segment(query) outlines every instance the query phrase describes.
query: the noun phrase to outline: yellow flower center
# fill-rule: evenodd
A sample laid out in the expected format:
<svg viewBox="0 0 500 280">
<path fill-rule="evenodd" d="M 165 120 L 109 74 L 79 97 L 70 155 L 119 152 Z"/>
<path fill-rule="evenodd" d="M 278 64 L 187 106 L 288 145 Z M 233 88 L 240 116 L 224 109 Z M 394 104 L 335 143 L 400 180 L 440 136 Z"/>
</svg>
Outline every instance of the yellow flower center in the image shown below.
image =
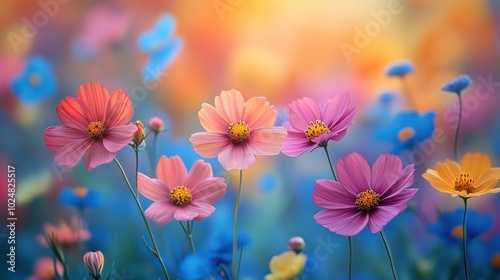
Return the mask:
<svg viewBox="0 0 500 280">
<path fill-rule="evenodd" d="M 369 212 L 373 210 L 379 205 L 380 199 L 380 195 L 372 190 L 368 190 L 362 192 L 358 194 L 355 203 L 356 207 L 357 206 L 358 210 L 362 211 Z"/>
<path fill-rule="evenodd" d="M 451 236 L 455 238 L 460 239 L 463 237 L 463 227 L 460 225 L 458 225 L 454 227 L 451 232 Z"/>
<path fill-rule="evenodd" d="M 192 196 L 189 189 L 184 186 L 179 186 L 171 190 L 169 194 L 171 202 L 179 206 L 183 206 L 187 204 L 192 200 Z"/>
<path fill-rule="evenodd" d="M 73 188 L 75 189 L 73 190 L 76 195 L 81 197 L 85 197 L 87 194 L 88 193 L 88 189 L 84 187 L 75 187 L 77 188 Z"/>
<path fill-rule="evenodd" d="M 310 121 L 310 124 L 304 132 L 308 140 L 311 141 L 317 137 L 321 135 L 330 133 L 330 131 L 326 124 L 320 120 L 316 120 L 315 122 Z"/>
<path fill-rule="evenodd" d="M 41 75 L 37 73 L 34 73 L 29 76 L 29 82 L 31 86 L 36 87 L 40 85 L 41 83 Z"/>
<path fill-rule="evenodd" d="M 496 253 L 491 257 L 490 263 L 492 267 L 496 269 L 500 269 L 500 252 Z"/>
<path fill-rule="evenodd" d="M 241 144 L 247 142 L 250 137 L 250 130 L 248 126 L 245 122 L 241 121 L 236 122 L 238 123 L 231 123 L 228 128 L 227 131 L 229 139 L 235 144 Z"/>
<path fill-rule="evenodd" d="M 102 122 L 98 121 L 93 121 L 95 122 L 90 122 L 90 123 L 87 128 L 88 136 L 95 139 L 100 139 L 104 136 L 105 130 L 104 124 Z"/>
<path fill-rule="evenodd" d="M 407 140 L 415 135 L 415 131 L 414 128 L 410 127 L 406 127 L 399 131 L 398 136 L 398 140 L 401 142 L 403 142 Z"/>
<path fill-rule="evenodd" d="M 468 193 L 467 194 L 474 192 L 475 187 L 474 186 L 474 180 L 471 178 L 470 177 L 468 173 L 461 173 L 455 180 L 455 186 L 454 188 L 455 190 L 460 192 L 464 190 Z"/>
</svg>

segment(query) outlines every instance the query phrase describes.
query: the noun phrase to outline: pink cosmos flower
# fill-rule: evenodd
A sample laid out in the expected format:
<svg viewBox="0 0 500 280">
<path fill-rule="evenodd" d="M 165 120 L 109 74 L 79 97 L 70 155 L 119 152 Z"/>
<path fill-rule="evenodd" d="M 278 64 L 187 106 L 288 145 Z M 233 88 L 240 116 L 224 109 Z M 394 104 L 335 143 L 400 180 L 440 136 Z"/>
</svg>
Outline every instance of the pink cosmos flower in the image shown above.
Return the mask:
<svg viewBox="0 0 500 280">
<path fill-rule="evenodd" d="M 45 130 L 44 140 L 47 147 L 51 150 L 56 152 L 54 161 L 61 165 L 71 168 L 75 166 L 86 151 L 86 167 L 89 171 L 102 164 L 112 161 L 118 151 L 128 144 L 137 128 L 133 123 L 129 123 L 134 111 L 130 99 L 122 90 L 115 90 L 110 96 L 105 88 L 100 83 L 89 83 L 79 88 L 77 98 L 71 97 L 66 97 L 56 109 L 57 115 L 64 125 L 50 127 Z"/>
<path fill-rule="evenodd" d="M 90 239 L 91 233 L 87 230 L 81 227 L 77 218 L 73 217 L 70 224 L 64 223 L 66 222 L 61 222 L 56 226 L 48 223 L 44 225 L 44 233 L 37 236 L 38 242 L 44 246 L 48 246 L 45 236 L 54 236 L 58 244 L 64 247 L 67 247 L 76 244 L 81 240 L 85 241 Z"/>
<path fill-rule="evenodd" d="M 346 92 L 338 95 L 331 99 L 327 99 L 322 101 L 318 104 L 312 99 L 307 96 L 292 102 L 289 106 L 289 121 L 282 124 L 288 130 L 288 134 L 283 145 L 282 152 L 286 155 L 292 157 L 298 156 L 319 146 L 322 147 L 326 145 L 329 140 L 339 141 L 345 136 L 348 126 L 353 122 L 354 108 L 348 108 L 350 101 L 350 94 Z"/>
<path fill-rule="evenodd" d="M 159 161 L 157 168 L 158 179 L 152 179 L 141 173 L 138 174 L 138 189 L 141 194 L 150 199 L 155 201 L 145 212 L 146 216 L 156 221 L 160 226 L 168 223 L 174 218 L 179 221 L 202 220 L 210 215 L 215 211 L 215 207 L 211 205 L 222 197 L 226 190 L 226 185 L 223 178 L 217 177 L 212 177 L 212 169 L 210 165 L 200 160 L 196 161 L 188 174 L 185 166 L 180 157 L 176 156 L 169 158 L 162 156 Z"/>
<path fill-rule="evenodd" d="M 356 235 L 367 225 L 371 233 L 378 233 L 393 218 L 407 207 L 408 201 L 414 196 L 418 189 L 409 187 L 414 183 L 414 164 L 408 165 L 403 170 L 401 160 L 395 155 L 384 154 L 377 159 L 371 170 L 365 159 L 357 153 L 353 153 L 338 161 L 337 168 L 339 181 L 323 180 L 317 180 L 313 196 L 313 200 L 317 205 L 326 209 L 317 213 L 314 217 L 317 223 L 340 235 L 351 236 Z"/>
<path fill-rule="evenodd" d="M 198 114 L 201 124 L 207 132 L 194 133 L 190 138 L 196 152 L 204 157 L 211 158 L 216 156 L 225 170 L 243 170 L 249 168 L 255 161 L 255 155 L 275 155 L 279 153 L 286 135 L 286 128 L 273 126 L 277 116 L 277 111 L 267 102 L 265 97 L 254 97 L 245 102 L 240 92 L 233 89 L 229 91 L 222 91 L 220 96 L 215 97 L 215 107 L 206 103 L 202 103 L 202 108 Z"/>
</svg>

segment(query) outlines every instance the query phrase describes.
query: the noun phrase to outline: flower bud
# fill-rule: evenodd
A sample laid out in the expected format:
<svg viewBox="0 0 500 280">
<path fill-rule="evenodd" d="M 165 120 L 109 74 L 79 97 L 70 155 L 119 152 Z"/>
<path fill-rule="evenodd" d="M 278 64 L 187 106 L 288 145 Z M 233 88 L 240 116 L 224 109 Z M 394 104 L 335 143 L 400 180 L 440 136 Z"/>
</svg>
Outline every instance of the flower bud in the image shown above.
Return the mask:
<svg viewBox="0 0 500 280">
<path fill-rule="evenodd" d="M 295 236 L 290 239 L 288 243 L 289 247 L 297 253 L 300 253 L 305 247 L 305 242 L 303 238 L 299 236 Z"/>
<path fill-rule="evenodd" d="M 133 134 L 133 140 L 136 145 L 140 145 L 144 139 L 145 137 L 145 133 L 144 124 L 140 121 L 139 120 L 134 123 L 137 127 L 137 131 Z"/>
<path fill-rule="evenodd" d="M 101 276 L 104 264 L 104 257 L 101 251 L 91 252 L 90 251 L 85 254 L 83 258 L 84 264 L 91 277 L 95 279 L 101 279 Z"/>
<path fill-rule="evenodd" d="M 152 117 L 149 121 L 149 123 L 148 124 L 150 129 L 156 133 L 160 133 L 163 129 L 164 124 L 163 120 L 158 117 Z"/>
</svg>

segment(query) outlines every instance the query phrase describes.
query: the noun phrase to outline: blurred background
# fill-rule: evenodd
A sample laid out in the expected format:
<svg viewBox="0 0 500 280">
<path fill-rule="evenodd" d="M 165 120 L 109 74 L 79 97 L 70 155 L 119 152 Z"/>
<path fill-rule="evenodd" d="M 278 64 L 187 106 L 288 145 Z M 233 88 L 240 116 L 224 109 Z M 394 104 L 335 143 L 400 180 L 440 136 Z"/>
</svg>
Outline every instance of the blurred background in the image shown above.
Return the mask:
<svg viewBox="0 0 500 280">
<path fill-rule="evenodd" d="M 453 157 L 453 139 L 457 115 L 457 95 L 439 90 L 442 86 L 460 74 L 469 74 L 474 83 L 462 94 L 464 112 L 459 144 L 459 156 L 471 151 L 489 154 L 494 166 L 500 166 L 500 59 L 500 1 L 431 0 L 315 1 L 214 0 L 210 1 L 112 1 L 39 0 L 35 1 L 7 1 L 0 10 L 0 122 L 2 130 L 0 161 L 5 171 L 8 164 L 16 167 L 16 273 L 7 272 L 6 261 L 8 228 L 1 227 L 2 279 L 23 279 L 36 275 L 43 279 L 37 265 L 42 257 L 51 257 L 51 251 L 39 241 L 45 225 L 70 224 L 82 214 L 89 239 L 79 244 L 68 244 L 65 249 L 72 279 L 89 279 L 80 260 L 87 250 L 102 250 L 106 259 L 104 271 L 116 279 L 155 279 L 162 274 L 156 260 L 144 246 L 141 236 L 147 236 L 143 222 L 117 168 L 112 162 L 88 172 L 81 161 L 73 170 L 53 163 L 54 153 L 45 147 L 42 134 L 46 127 L 60 125 L 55 108 L 67 96 L 76 96 L 78 87 L 88 82 L 101 82 L 110 92 L 121 88 L 131 97 L 135 111 L 133 119 L 147 123 L 152 116 L 164 119 L 166 132 L 159 134 L 156 157 L 179 155 L 189 168 L 199 157 L 188 140 L 192 133 L 202 131 L 197 115 L 203 102 L 212 104 L 221 90 L 238 89 L 244 97 L 265 96 L 279 112 L 278 125 L 287 119 L 287 105 L 297 98 L 308 96 L 318 101 L 349 91 L 357 112 L 344 140 L 328 145 L 333 162 L 352 152 L 359 152 L 372 164 L 379 155 L 388 152 L 398 153 L 405 165 L 415 163 L 415 187 L 420 189 L 408 208 L 384 228 L 394 254 L 396 269 L 401 279 L 462 279 L 460 242 L 451 232 L 462 220 L 447 219 L 463 206 L 462 201 L 436 191 L 420 176 L 428 168 L 435 168 L 435 162 Z M 243 173 L 243 195 L 239 229 L 248 239 L 243 255 L 241 279 L 261 279 L 268 273 L 270 257 L 286 251 L 289 237 L 300 235 L 306 240 L 308 260 L 299 279 L 347 279 L 348 240 L 315 223 L 313 215 L 321 210 L 311 199 L 316 179 L 332 179 L 324 152 L 317 150 L 292 159 L 282 154 L 274 157 L 257 157 L 257 163 Z M 468 225 L 478 232 L 468 244 L 472 279 L 500 279 L 500 220 L 497 216 L 500 194 L 470 199 L 470 209 L 479 216 Z M 204 159 L 212 165 L 215 175 L 226 178 L 228 190 L 212 216 L 193 225 L 196 248 L 209 248 L 220 232 L 231 233 L 238 174 L 224 171 L 216 159 Z M 386 279 L 392 276 L 380 237 L 365 230 L 354 238 L 354 279 Z M 181 278 L 179 266 L 190 251 L 189 244 L 177 221 L 160 227 L 150 221 L 171 276 Z M 95 202 L 78 207 L 63 204 L 59 198 L 63 188 L 85 187 L 98 193 Z M 387 76 L 387 66 L 403 60 L 412 62 L 414 71 L 404 76 Z M 398 143 L 397 132 L 405 126 L 412 126 L 421 137 L 411 146 Z M 127 146 L 116 155 L 130 177 L 134 170 L 134 152 Z M 151 136 L 140 154 L 140 171 L 149 174 L 152 143 Z M 6 172 L 2 171 L 1 218 L 6 221 L 7 207 Z M 401 113 L 416 112 L 418 117 L 408 120 L 401 128 Z M 436 113 L 431 120 L 419 117 L 430 112 Z M 145 208 L 152 202 L 141 196 Z M 437 224 L 441 231 L 429 229 Z"/>
</svg>

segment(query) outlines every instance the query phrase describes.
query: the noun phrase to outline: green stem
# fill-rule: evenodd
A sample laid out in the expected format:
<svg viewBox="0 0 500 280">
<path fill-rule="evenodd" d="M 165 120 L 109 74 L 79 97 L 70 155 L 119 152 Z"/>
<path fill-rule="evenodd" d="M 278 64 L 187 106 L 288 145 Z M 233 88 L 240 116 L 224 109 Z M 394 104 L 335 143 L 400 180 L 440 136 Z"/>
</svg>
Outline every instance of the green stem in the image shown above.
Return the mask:
<svg viewBox="0 0 500 280">
<path fill-rule="evenodd" d="M 232 263 L 232 271 L 235 276 L 234 280 L 237 280 L 237 276 L 236 263 L 237 243 L 237 226 L 238 224 L 239 206 L 241 198 L 242 188 L 242 170 L 240 170 L 240 176 L 239 185 L 236 203 L 235 208 L 234 222 L 233 237 L 233 242 Z"/>
<path fill-rule="evenodd" d="M 385 248 L 387 252 L 390 263 L 393 276 L 394 280 L 397 280 L 397 277 L 393 260 L 388 244 L 386 241 L 383 231 L 380 231 L 380 234 L 384 244 Z"/>
<path fill-rule="evenodd" d="M 115 156 L 114 160 L 118 167 L 125 181 L 127 186 L 135 201 L 137 206 L 139 209 L 144 222 L 155 250 L 155 255 L 159 261 L 162 267 L 163 272 L 166 280 L 170 279 L 166 268 L 159 251 L 156 243 L 150 226 L 138 197 L 134 192 L 132 187 L 129 181 L 123 168 Z"/>
<path fill-rule="evenodd" d="M 157 139 L 158 133 L 156 132 L 154 132 L 152 148 L 152 151 L 150 157 L 150 169 L 151 175 L 152 177 L 156 177 L 156 170 L 155 166 L 156 160 L 156 153 Z"/>
<path fill-rule="evenodd" d="M 468 274 L 467 260 L 466 247 L 466 236 L 467 238 L 466 231 L 466 225 L 467 207 L 468 207 L 467 202 L 468 198 L 463 198 L 464 204 L 464 211 L 462 227 L 463 231 L 462 245 L 463 253 L 464 271 L 465 275 L 465 279 L 467 280 L 469 279 Z"/>
<path fill-rule="evenodd" d="M 193 221 L 188 221 L 187 224 L 187 236 L 189 240 L 190 244 L 193 254 L 195 254 L 195 248 L 192 236 Z"/>
<path fill-rule="evenodd" d="M 462 94 L 458 93 L 459 105 L 459 114 L 458 118 L 457 127 L 454 140 L 454 160 L 457 161 L 458 155 L 458 137 L 461 123 L 462 115 L 462 102 L 461 95 Z"/>
<path fill-rule="evenodd" d="M 224 265 L 222 263 L 221 265 L 221 269 L 224 274 L 224 275 L 227 280 L 231 280 L 230 279 L 229 275 Z"/>
<path fill-rule="evenodd" d="M 349 267 L 348 274 L 349 278 L 347 279 L 351 280 L 352 278 L 352 236 L 348 236 L 349 246 Z"/>
<path fill-rule="evenodd" d="M 333 165 L 331 161 L 327 146 L 328 145 L 325 145 L 323 146 L 328 160 L 329 164 L 333 177 L 335 181 L 338 181 L 337 177 L 334 170 Z"/>
</svg>

